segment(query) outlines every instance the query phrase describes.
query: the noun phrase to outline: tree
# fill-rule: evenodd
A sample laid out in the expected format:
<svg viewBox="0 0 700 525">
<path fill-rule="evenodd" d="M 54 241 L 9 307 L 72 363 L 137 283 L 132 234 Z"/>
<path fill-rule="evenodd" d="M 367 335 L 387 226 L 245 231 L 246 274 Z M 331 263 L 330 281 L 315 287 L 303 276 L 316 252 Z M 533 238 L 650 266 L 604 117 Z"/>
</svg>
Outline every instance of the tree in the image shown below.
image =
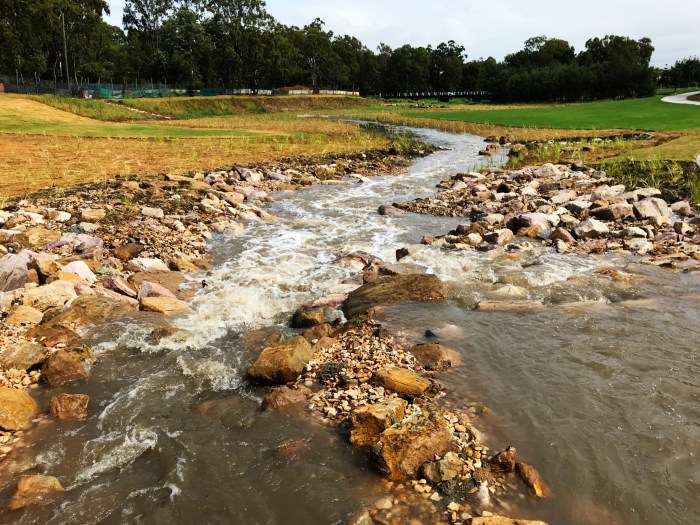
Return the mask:
<svg viewBox="0 0 700 525">
<path fill-rule="evenodd" d="M 463 79 L 463 73 L 462 71 L 466 55 L 464 55 L 465 48 L 451 40 L 447 43 L 440 43 L 435 50 L 432 50 L 430 77 L 430 82 L 433 90 L 438 91 L 458 91 L 462 85 Z"/>
</svg>

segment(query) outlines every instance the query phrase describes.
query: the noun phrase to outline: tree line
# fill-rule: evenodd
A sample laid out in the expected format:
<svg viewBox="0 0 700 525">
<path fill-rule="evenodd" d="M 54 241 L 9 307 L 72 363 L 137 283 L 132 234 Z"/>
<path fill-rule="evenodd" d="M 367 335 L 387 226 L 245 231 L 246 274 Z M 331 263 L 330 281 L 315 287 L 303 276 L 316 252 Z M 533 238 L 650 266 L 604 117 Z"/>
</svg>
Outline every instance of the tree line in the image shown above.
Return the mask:
<svg viewBox="0 0 700 525">
<path fill-rule="evenodd" d="M 302 27 L 282 25 L 266 12 L 264 0 L 126 0 L 122 28 L 113 26 L 102 20 L 109 8 L 106 0 L 1 0 L 0 5 L 0 73 L 23 78 L 78 84 L 82 80 L 120 83 L 149 82 L 173 84 L 192 89 L 212 87 L 263 89 L 302 85 L 307 87 L 359 91 L 362 95 L 440 91 L 490 91 L 494 101 L 571 101 L 652 95 L 659 79 L 685 83 L 688 62 L 698 65 L 695 58 L 662 73 L 649 66 L 654 48 L 649 38 L 637 40 L 615 35 L 589 39 L 580 53 L 564 40 L 539 36 L 528 39 L 522 49 L 498 61 L 493 58 L 469 60 L 464 47 L 451 40 L 435 47 L 406 45 L 393 49 L 384 44 L 372 51 L 354 36 L 333 34 L 319 18 Z"/>
</svg>

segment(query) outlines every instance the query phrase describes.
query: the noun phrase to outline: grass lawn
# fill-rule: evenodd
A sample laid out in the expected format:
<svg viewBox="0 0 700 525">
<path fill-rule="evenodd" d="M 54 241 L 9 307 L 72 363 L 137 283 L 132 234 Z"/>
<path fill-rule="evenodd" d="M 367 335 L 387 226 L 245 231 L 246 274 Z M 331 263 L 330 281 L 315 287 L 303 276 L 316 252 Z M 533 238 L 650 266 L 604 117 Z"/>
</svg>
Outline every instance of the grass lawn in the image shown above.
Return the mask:
<svg viewBox="0 0 700 525">
<path fill-rule="evenodd" d="M 617 129 L 629 129 L 651 131 L 666 131 L 696 129 L 700 127 L 700 106 L 673 104 L 662 102 L 660 96 L 651 98 L 608 101 L 517 109 L 513 108 L 480 110 L 474 109 L 455 111 L 403 111 L 402 114 L 408 117 L 424 118 L 440 120 L 461 121 L 504 126 L 534 128 L 548 128 L 586 130 Z"/>
</svg>

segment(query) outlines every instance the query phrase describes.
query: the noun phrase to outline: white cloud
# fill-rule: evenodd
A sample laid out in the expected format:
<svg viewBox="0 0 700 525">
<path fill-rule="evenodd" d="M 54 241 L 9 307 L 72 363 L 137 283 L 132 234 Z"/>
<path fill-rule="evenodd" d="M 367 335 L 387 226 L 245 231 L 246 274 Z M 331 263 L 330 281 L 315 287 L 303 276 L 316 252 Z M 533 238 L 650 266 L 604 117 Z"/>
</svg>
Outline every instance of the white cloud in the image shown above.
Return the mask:
<svg viewBox="0 0 700 525">
<path fill-rule="evenodd" d="M 615 34 L 637 38 L 650 37 L 656 49 L 653 59 L 654 65 L 662 66 L 691 55 L 700 55 L 700 40 L 697 35 L 700 24 L 700 11 L 695 0 L 588 0 L 584 2 L 563 2 L 559 0 L 500 0 L 496 2 L 483 0 L 345 0 L 341 2 L 326 0 L 267 0 L 268 11 L 283 24 L 303 26 L 320 17 L 326 24 L 326 28 L 336 33 L 356 36 L 372 50 L 382 41 L 394 48 L 407 43 L 413 45 L 435 45 L 452 39 L 464 46 L 469 57 L 473 59 L 490 56 L 501 59 L 507 54 L 519 50 L 527 38 L 540 35 L 565 39 L 581 51 L 588 38 Z M 108 0 L 112 11 L 109 22 L 120 25 L 124 0 Z"/>
</svg>

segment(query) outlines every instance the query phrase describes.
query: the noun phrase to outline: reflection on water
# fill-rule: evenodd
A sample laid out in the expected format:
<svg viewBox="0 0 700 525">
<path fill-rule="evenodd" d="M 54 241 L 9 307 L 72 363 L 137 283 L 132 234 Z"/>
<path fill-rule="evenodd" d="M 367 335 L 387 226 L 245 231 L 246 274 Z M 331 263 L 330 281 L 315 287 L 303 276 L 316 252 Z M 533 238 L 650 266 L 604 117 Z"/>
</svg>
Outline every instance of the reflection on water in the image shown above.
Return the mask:
<svg viewBox="0 0 700 525">
<path fill-rule="evenodd" d="M 269 211 L 280 218 L 274 223 L 250 223 L 242 237 L 217 239 L 212 249 L 219 264 L 194 302 L 194 313 L 177 321 L 182 331 L 157 344 L 149 343 L 150 323 L 115 325 L 91 335 L 99 360 L 87 383 L 67 390 L 91 395 L 90 419 L 72 423 L 42 422 L 32 434 L 34 446 L 20 450 L 4 467 L 2 491 L 9 497 L 17 472 L 29 471 L 57 475 L 68 490 L 59 503 L 0 515 L 3 522 L 19 523 L 341 523 L 361 505 L 373 502 L 382 491 L 372 469 L 336 432 L 303 416 L 259 413 L 259 393 L 245 385 L 242 376 L 260 348 L 238 334 L 249 329 L 283 330 L 292 310 L 315 299 L 349 276 L 351 271 L 337 263 L 340 255 L 362 249 L 393 263 L 396 248 L 417 243 L 425 233 L 444 233 L 461 222 L 457 219 L 408 215 L 395 220 L 376 214 L 378 205 L 433 193 L 435 184 L 457 172 L 473 170 L 483 143 L 480 138 L 417 130 L 422 138 L 454 148 L 419 160 L 408 174 L 340 188 L 322 186 L 281 194 Z M 634 264 L 615 256 L 580 257 L 533 250 L 506 255 L 498 252 L 446 251 L 424 245 L 410 258 L 450 283 L 451 301 L 386 308 L 382 320 L 409 342 L 425 340 L 426 328 L 465 356 L 465 365 L 441 377 L 449 392 L 445 401 L 459 407 L 468 399 L 486 404 L 494 411 L 479 420 L 492 449 L 514 445 L 528 462 L 537 465 L 556 495 L 549 502 L 520 501 L 515 515 L 548 520 L 552 524 L 645 523 L 691 523 L 700 521 L 698 498 L 700 421 L 697 351 L 700 287 L 697 277 Z M 531 313 L 484 313 L 471 309 L 479 300 L 536 299 L 547 307 Z M 624 266 L 634 278 L 616 279 L 599 270 Z M 47 406 L 52 390 L 41 390 L 42 402 Z"/>
</svg>

